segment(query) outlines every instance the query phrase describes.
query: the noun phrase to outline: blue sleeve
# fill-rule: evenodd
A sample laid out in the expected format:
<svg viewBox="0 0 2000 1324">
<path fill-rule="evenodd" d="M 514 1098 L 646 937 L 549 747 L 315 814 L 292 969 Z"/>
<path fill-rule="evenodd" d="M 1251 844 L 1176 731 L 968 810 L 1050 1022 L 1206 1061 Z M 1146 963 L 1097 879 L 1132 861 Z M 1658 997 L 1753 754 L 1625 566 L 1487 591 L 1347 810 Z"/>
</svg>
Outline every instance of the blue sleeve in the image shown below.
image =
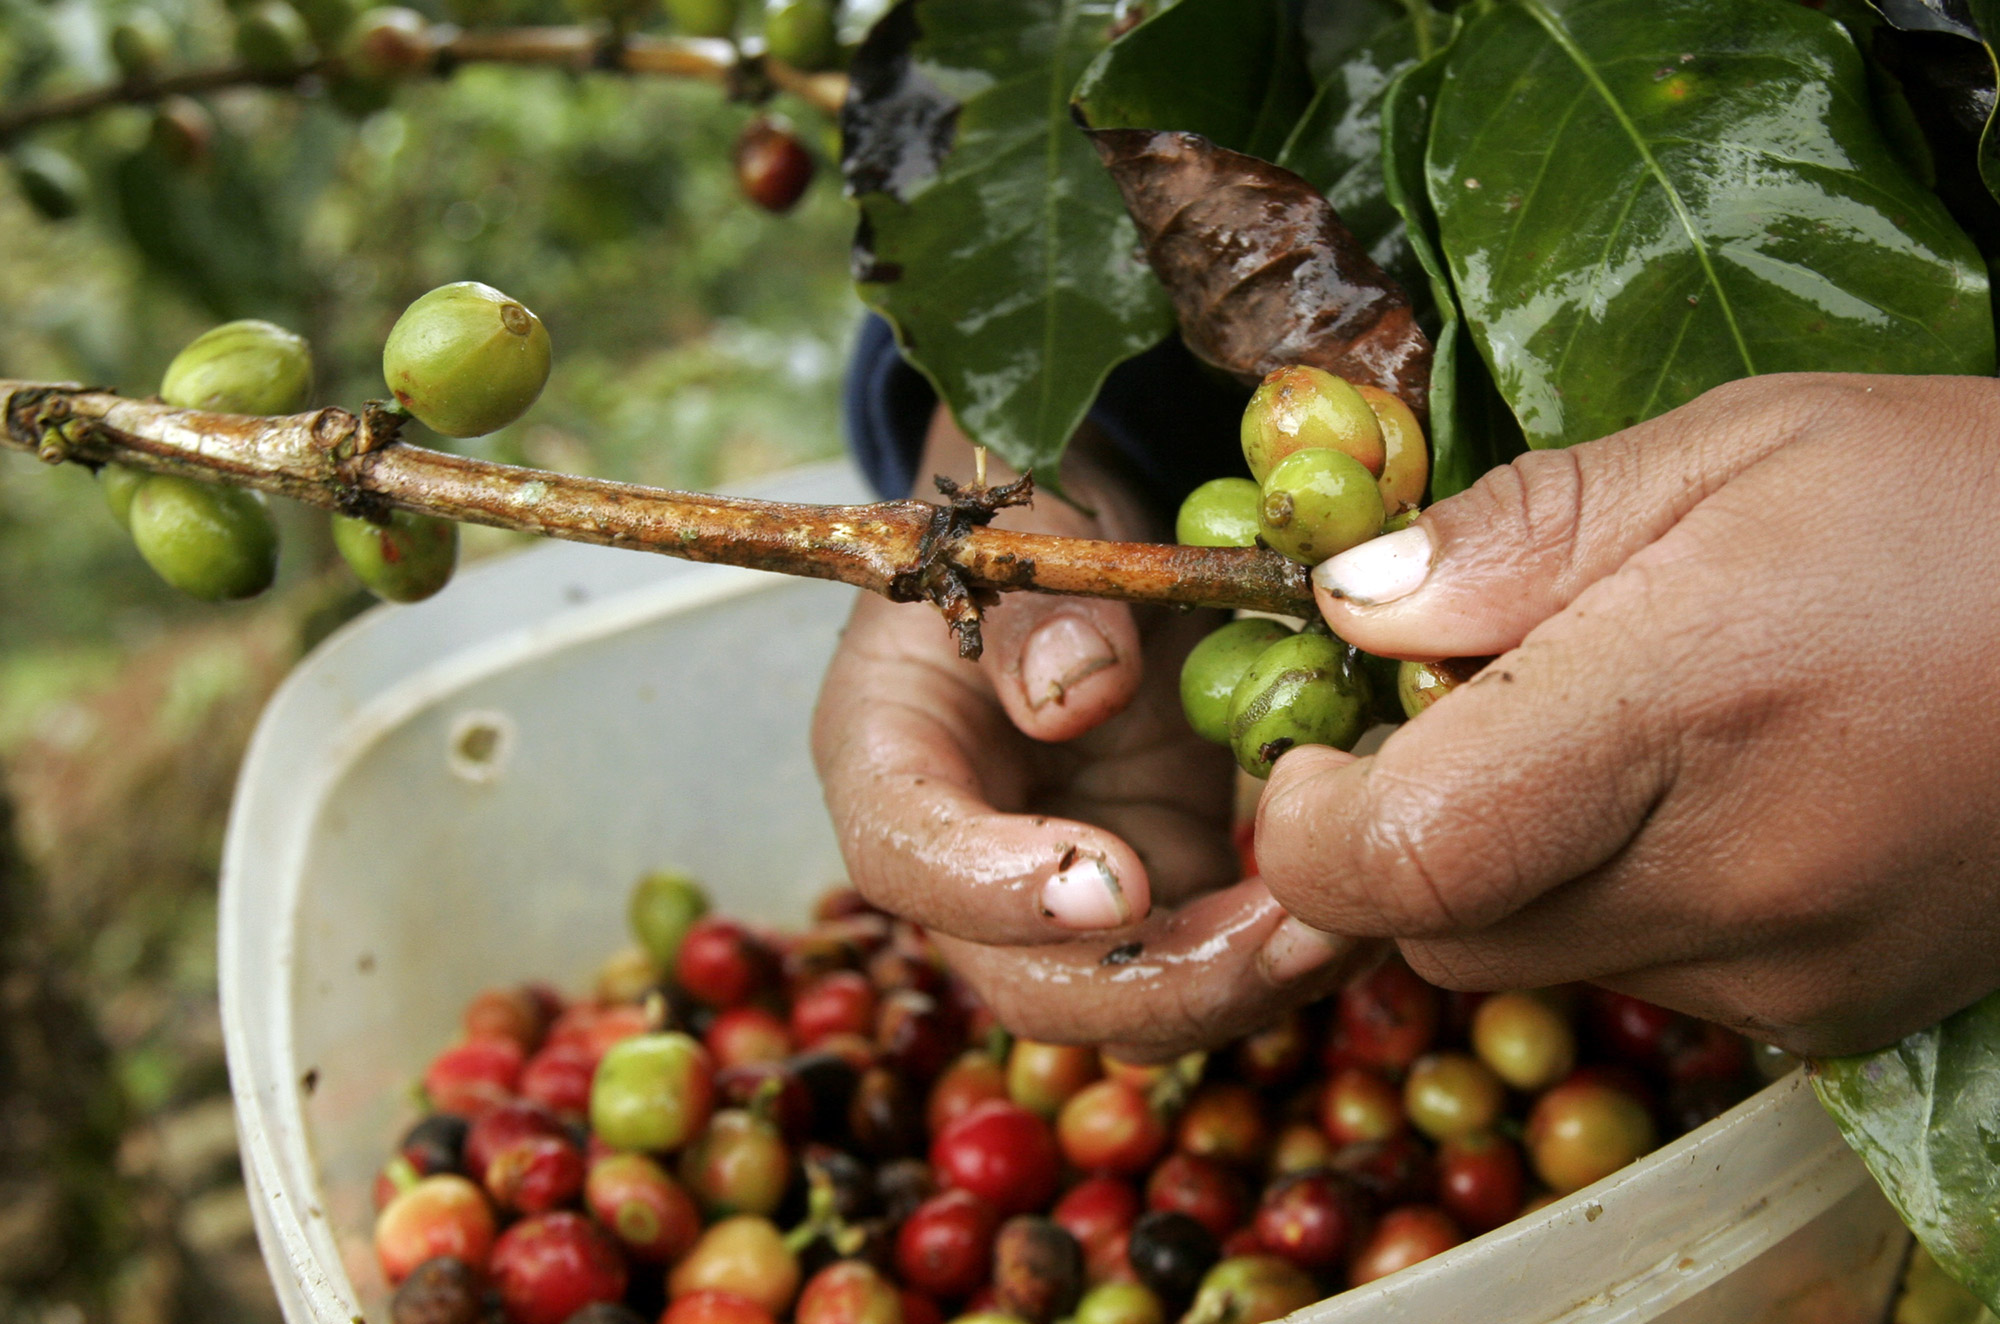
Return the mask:
<svg viewBox="0 0 2000 1324">
<path fill-rule="evenodd" d="M 1123 364 L 1109 375 L 1088 417 L 1105 432 L 1143 490 L 1160 508 L 1172 510 L 1191 488 L 1212 477 L 1247 474 L 1238 443 L 1238 424 L 1248 392 L 1193 357 L 1175 336 Z M 936 396 L 927 380 L 901 357 L 887 321 L 871 314 L 862 327 L 844 381 L 843 415 L 849 449 L 876 491 L 887 499 L 909 496 L 917 486 L 916 468 Z"/>
</svg>

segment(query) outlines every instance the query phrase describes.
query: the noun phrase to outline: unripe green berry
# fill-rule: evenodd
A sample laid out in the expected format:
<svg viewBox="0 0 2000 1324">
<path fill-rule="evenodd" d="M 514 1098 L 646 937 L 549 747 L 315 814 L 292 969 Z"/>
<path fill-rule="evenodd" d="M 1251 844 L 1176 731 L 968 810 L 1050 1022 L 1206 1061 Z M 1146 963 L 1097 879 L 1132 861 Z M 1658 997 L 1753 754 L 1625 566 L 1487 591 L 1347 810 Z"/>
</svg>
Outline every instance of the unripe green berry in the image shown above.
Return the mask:
<svg viewBox="0 0 2000 1324">
<path fill-rule="evenodd" d="M 1238 477 L 1212 479 L 1195 488 L 1182 502 L 1176 520 L 1176 541 L 1184 546 L 1249 547 L 1255 545 L 1258 535 L 1258 511 L 1261 500 L 1261 490 L 1253 480 Z"/>
<path fill-rule="evenodd" d="M 380 598 L 397 603 L 415 603 L 436 594 L 450 581 L 456 566 L 460 536 L 456 522 L 404 511 L 392 511 L 386 524 L 336 515 L 331 522 L 335 547 L 364 584 Z"/>
<path fill-rule="evenodd" d="M 773 58 L 803 70 L 812 71 L 827 69 L 837 64 L 840 54 L 833 6 L 825 0 L 771 0 L 764 14 L 764 34 L 767 51 Z"/>
<path fill-rule="evenodd" d="M 1230 742 L 1240 767 L 1255 777 L 1265 778 L 1280 755 L 1297 745 L 1314 744 L 1349 750 L 1366 730 L 1369 701 L 1367 681 L 1345 644 L 1314 629 L 1280 640 L 1266 648 L 1248 668 L 1232 693 L 1228 722 Z"/>
<path fill-rule="evenodd" d="M 1341 451 L 1321 448 L 1292 453 L 1264 481 L 1259 511 L 1259 534 L 1265 543 L 1292 559 L 1312 566 L 1378 535 L 1384 522 L 1383 500 L 1375 479 L 1360 463 Z"/>
<path fill-rule="evenodd" d="M 486 285 L 468 281 L 439 287 L 412 303 L 392 328 L 383 355 L 385 381 L 398 402 L 432 430 L 451 437 L 473 437 L 493 432 L 519 418 L 536 401 L 549 375 L 552 355 L 549 338 L 541 322 L 526 307 Z"/>
<path fill-rule="evenodd" d="M 137 490 L 150 477 L 147 473 L 114 463 L 107 463 L 99 469 L 96 476 L 108 508 L 121 526 L 130 529 L 130 509 Z"/>
<path fill-rule="evenodd" d="M 1205 1274 L 1191 1306 L 1183 1317 L 1184 1324 L 1268 1324 L 1320 1300 L 1321 1290 L 1311 1276 L 1278 1255 L 1259 1254 L 1223 1259 Z"/>
<path fill-rule="evenodd" d="M 172 35 L 161 15 L 150 9 L 134 10 L 113 27 L 108 42 L 113 61 L 127 80 L 142 81 L 158 73 L 172 52 Z"/>
<path fill-rule="evenodd" d="M 157 107 L 149 131 L 149 140 L 153 148 L 174 165 L 184 167 L 198 166 L 208 158 L 215 128 L 213 119 L 202 104 L 186 96 L 175 95 L 164 98 Z"/>
<path fill-rule="evenodd" d="M 1203 738 L 1223 745 L 1230 742 L 1228 723 L 1231 698 L 1238 683 L 1260 655 L 1279 640 L 1290 637 L 1292 631 L 1275 620 L 1254 617 L 1228 623 L 1205 637 L 1190 652 L 1182 667 L 1179 685 L 1183 711 L 1192 729 Z"/>
<path fill-rule="evenodd" d="M 332 49 L 353 25 L 360 11 L 356 0 L 289 0 L 297 10 L 315 42 L 324 49 Z"/>
<path fill-rule="evenodd" d="M 342 58 L 348 72 L 360 78 L 388 79 L 420 72 L 427 67 L 435 52 L 429 24 L 422 14 L 407 8 L 390 6 L 371 9 L 362 14 L 350 30 L 342 47 Z"/>
<path fill-rule="evenodd" d="M 628 916 L 633 932 L 649 956 L 663 969 L 673 969 L 688 929 L 709 910 L 709 899 L 698 883 L 683 875 L 658 871 L 643 877 L 635 887 L 629 903 Z"/>
<path fill-rule="evenodd" d="M 1262 483 L 1287 456 L 1304 449 L 1331 448 L 1347 454 L 1361 463 L 1373 477 L 1382 473 L 1386 446 L 1375 413 L 1354 386 L 1338 376 L 1310 366 L 1297 365 L 1273 371 L 1264 378 L 1242 415 L 1240 436 L 1243 452 L 1253 477 Z"/>
<path fill-rule="evenodd" d="M 339 74 L 328 79 L 328 94 L 330 102 L 344 115 L 355 120 L 363 120 L 392 104 L 394 100 L 396 84 L 388 79 L 364 78 Z"/>
<path fill-rule="evenodd" d="M 310 348 L 303 338 L 266 321 L 247 319 L 216 326 L 190 343 L 169 364 L 159 390 L 164 403 L 180 408 L 265 416 L 290 414 L 305 410 L 312 394 L 313 370 Z"/>
<path fill-rule="evenodd" d="M 684 36 L 706 38 L 727 38 L 733 36 L 737 23 L 737 0 L 666 0 L 666 9 L 674 31 Z"/>
<path fill-rule="evenodd" d="M 1430 662 L 1407 660 L 1399 662 L 1397 674 L 1397 698 L 1406 717 L 1414 718 L 1445 695 L 1475 676 L 1491 658 L 1447 659 Z"/>
<path fill-rule="evenodd" d="M 13 154 L 13 167 L 19 190 L 32 209 L 46 220 L 59 221 L 70 219 L 82 211 L 86 187 L 85 177 L 80 167 L 67 155 L 54 149 L 36 146 L 18 148 Z"/>
<path fill-rule="evenodd" d="M 310 30 L 298 10 L 284 0 L 262 0 L 241 14 L 236 31 L 234 45 L 238 57 L 254 70 L 264 73 L 285 73 L 311 63 L 315 53 Z"/>
<path fill-rule="evenodd" d="M 130 530 L 143 559 L 170 585 L 194 597 L 211 602 L 250 598 L 268 588 L 275 578 L 278 548 L 275 528 L 261 498 L 237 488 L 210 485 L 174 475 L 152 475 L 140 485 L 130 504 Z"/>
</svg>

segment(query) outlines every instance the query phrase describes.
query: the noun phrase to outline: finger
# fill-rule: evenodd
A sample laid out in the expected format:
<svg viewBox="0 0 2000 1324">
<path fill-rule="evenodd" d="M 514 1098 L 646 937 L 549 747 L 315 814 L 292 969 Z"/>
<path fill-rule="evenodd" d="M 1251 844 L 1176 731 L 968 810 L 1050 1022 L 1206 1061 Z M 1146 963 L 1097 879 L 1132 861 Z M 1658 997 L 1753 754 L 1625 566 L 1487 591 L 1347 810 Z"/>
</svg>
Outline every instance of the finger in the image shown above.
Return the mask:
<svg viewBox="0 0 2000 1324">
<path fill-rule="evenodd" d="M 1514 648 L 1534 628 L 1663 534 L 1720 486 L 1790 440 L 1829 406 L 1828 392 L 1785 391 L 1781 380 L 1762 378 L 1714 390 L 1689 405 L 1608 438 L 1563 450 L 1536 452 L 1490 472 L 1469 490 L 1432 505 L 1412 527 L 1362 544 L 1320 565 L 1312 574 L 1316 600 L 1331 627 L 1344 639 L 1377 655 L 1422 658 L 1487 656 Z"/>
<path fill-rule="evenodd" d="M 978 989 L 1003 1026 L 1024 1037 L 1053 1042 L 1113 1044 L 1127 1060 L 1152 1060 L 1222 1043 L 1338 986 L 1353 963 L 1371 958 L 1371 945 L 1323 934 L 1301 932 L 1256 880 L 1247 880 L 1110 939 L 1023 950 L 989 947 L 946 939 L 939 943 L 948 961 Z"/>
<path fill-rule="evenodd" d="M 992 943 L 1033 944 L 1067 939 L 1076 931 L 1119 928 L 1146 916 L 1151 904 L 1146 868 L 1131 847 L 1111 832 L 1072 819 L 995 811 L 993 799 L 1023 801 L 1024 787 L 1006 784 L 1008 764 L 992 754 L 1017 738 L 981 689 L 978 669 L 958 661 L 938 645 L 936 620 L 927 608 L 862 600 L 826 677 L 812 732 L 815 758 L 854 883 L 873 904 L 944 933 Z"/>
<path fill-rule="evenodd" d="M 1296 749 L 1279 760 L 1260 803 L 1255 849 L 1265 880 L 1287 909 L 1314 927 L 1344 933 L 1405 938 L 1460 934 L 1492 925 L 1550 889 L 1606 862 L 1636 833 L 1672 776 L 1665 649 L 1633 650 L 1619 620 L 1644 614 L 1647 576 L 1633 572 L 1602 583 L 1579 599 L 1579 611 L 1558 618 L 1389 738 L 1374 756 L 1358 760 L 1320 749 Z"/>
<path fill-rule="evenodd" d="M 1085 733 L 1128 707 L 1144 675 L 1140 634 L 1129 607 L 1112 602 L 1015 594 L 986 612 L 982 625 L 986 648 L 981 663 L 989 675 L 995 693 L 1016 727 L 1024 734 L 1043 741 L 1064 741 Z"/>
</svg>

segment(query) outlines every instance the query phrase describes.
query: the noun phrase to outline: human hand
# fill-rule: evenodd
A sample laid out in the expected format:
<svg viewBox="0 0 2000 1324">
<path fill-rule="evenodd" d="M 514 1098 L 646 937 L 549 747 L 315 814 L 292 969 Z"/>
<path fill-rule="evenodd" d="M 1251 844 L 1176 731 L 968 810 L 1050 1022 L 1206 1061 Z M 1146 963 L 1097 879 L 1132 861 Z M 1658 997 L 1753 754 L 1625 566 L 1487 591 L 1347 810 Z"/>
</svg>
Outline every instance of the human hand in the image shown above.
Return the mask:
<svg viewBox="0 0 2000 1324">
<path fill-rule="evenodd" d="M 1330 985 L 1352 944 L 1327 941 L 1286 919 L 1260 883 L 1239 880 L 1230 839 L 1235 768 L 1227 752 L 1196 738 L 1179 711 L 1178 668 L 1188 649 L 1216 622 L 1205 615 L 1135 610 L 1107 601 L 1012 594 L 985 613 L 983 659 L 967 664 L 931 606 L 860 600 L 824 682 L 813 731 L 813 748 L 853 882 L 874 904 L 923 924 L 1008 1028 L 1036 1039 L 1119 1044 L 1131 1056 L 1155 1056 L 1221 1040 Z M 1065 460 L 1065 486 L 1094 516 L 1050 496 L 998 516 L 1000 525 L 1083 537 L 1149 539 L 1165 533 L 1080 439 Z M 971 446 L 942 411 L 933 424 L 921 473 L 972 477 Z"/>
<path fill-rule="evenodd" d="M 1315 571 L 1319 603 L 1336 633 L 1370 652 L 1403 657 L 1502 656 L 1364 757 L 1302 747 L 1280 759 L 1261 804 L 1256 848 L 1266 883 L 1291 913 L 1322 930 L 1394 937 L 1417 972 L 1448 987 L 1485 990 L 1589 980 L 1730 1025 L 1799 1053 L 1865 1050 L 1935 1021 L 2000 984 L 2000 708 L 1993 695 L 2000 654 L 2000 380 L 1798 375 L 1762 377 L 1722 387 L 1665 416 L 1596 443 L 1528 456 L 1426 512 L 1417 529 L 1362 545 Z"/>
</svg>

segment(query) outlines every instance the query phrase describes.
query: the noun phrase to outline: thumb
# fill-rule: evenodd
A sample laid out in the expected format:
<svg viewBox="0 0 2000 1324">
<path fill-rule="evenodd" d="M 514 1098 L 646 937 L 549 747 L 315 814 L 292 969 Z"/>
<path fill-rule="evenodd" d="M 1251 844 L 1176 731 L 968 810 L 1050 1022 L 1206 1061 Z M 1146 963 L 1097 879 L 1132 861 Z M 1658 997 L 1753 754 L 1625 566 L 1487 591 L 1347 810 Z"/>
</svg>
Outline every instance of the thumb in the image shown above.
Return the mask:
<svg viewBox="0 0 2000 1324">
<path fill-rule="evenodd" d="M 1124 709 L 1136 693 L 1142 676 L 1141 638 L 1130 609 L 1122 604 L 1098 600 L 1049 598 L 1041 595 L 1015 594 L 987 612 L 983 625 L 986 647 L 981 663 L 1012 723 L 1027 736 L 1046 741 L 1062 741 L 1083 734 Z"/>
<path fill-rule="evenodd" d="M 1410 528 L 1366 542 L 1319 565 L 1312 576 L 1317 603 L 1333 631 L 1362 650 L 1385 656 L 1424 658 L 1489 656 L 1513 649 L 1533 629 L 1668 530 L 1711 493 L 1796 435 L 1806 421 L 1801 396 L 1760 377 L 1713 390 L 1687 406 L 1607 438 L 1562 450 L 1534 452 L 1486 474 L 1471 489 L 1430 506 Z"/>
</svg>

